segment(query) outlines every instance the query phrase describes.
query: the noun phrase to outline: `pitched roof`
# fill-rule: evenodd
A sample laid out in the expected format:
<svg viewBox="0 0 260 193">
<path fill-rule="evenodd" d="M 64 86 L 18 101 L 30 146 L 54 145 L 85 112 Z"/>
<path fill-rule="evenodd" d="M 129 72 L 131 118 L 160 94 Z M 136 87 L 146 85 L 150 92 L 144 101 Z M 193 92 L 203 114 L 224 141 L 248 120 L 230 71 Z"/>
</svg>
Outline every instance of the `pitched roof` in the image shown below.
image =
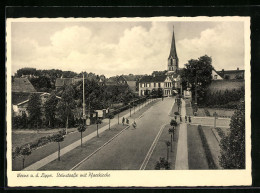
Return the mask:
<svg viewBox="0 0 260 193">
<path fill-rule="evenodd" d="M 136 90 L 136 81 L 127 81 L 127 83 L 130 89 L 134 91 Z"/>
<path fill-rule="evenodd" d="M 173 32 L 172 39 L 171 48 L 169 56 L 169 58 L 172 57 L 175 59 L 179 58 L 177 56 L 175 41 L 174 30 L 174 25 L 173 27 Z"/>
<path fill-rule="evenodd" d="M 73 78 L 57 78 L 55 84 L 56 87 L 61 87 L 65 85 L 68 85 L 73 83 Z"/>
<path fill-rule="evenodd" d="M 223 78 L 223 74 L 221 73 L 218 72 L 220 71 L 216 71 L 213 67 L 213 71 L 215 71 L 217 75 L 218 75 L 222 78 Z"/>
<path fill-rule="evenodd" d="M 14 105 L 18 105 L 22 103 L 28 102 L 29 99 L 31 94 L 36 94 L 40 96 L 45 95 L 51 95 L 50 93 L 44 92 L 38 92 L 30 93 L 26 92 L 28 93 L 22 92 L 12 92 L 12 104 Z M 56 96 L 56 98 L 61 99 L 61 97 Z"/>
<path fill-rule="evenodd" d="M 12 104 L 15 105 L 16 105 L 29 99 L 29 96 L 33 93 L 28 93 L 16 92 L 12 92 Z"/>
<path fill-rule="evenodd" d="M 106 82 L 111 83 L 116 83 L 117 81 L 117 77 L 111 77 L 109 78 L 108 78 Z"/>
<path fill-rule="evenodd" d="M 12 92 L 36 92 L 35 88 L 33 86 L 29 80 L 27 79 L 29 78 L 14 78 L 12 84 Z"/>
<path fill-rule="evenodd" d="M 235 74 L 240 73 L 245 71 L 243 70 L 225 70 L 223 71 L 216 71 L 217 73 L 222 75 L 229 74 Z"/>
<path fill-rule="evenodd" d="M 121 76 L 127 81 L 136 81 L 136 77 L 135 76 L 123 75 Z"/>
<path fill-rule="evenodd" d="M 139 82 L 164 82 L 167 76 L 168 75 L 161 75 L 159 76 L 143 76 L 140 80 Z"/>
</svg>

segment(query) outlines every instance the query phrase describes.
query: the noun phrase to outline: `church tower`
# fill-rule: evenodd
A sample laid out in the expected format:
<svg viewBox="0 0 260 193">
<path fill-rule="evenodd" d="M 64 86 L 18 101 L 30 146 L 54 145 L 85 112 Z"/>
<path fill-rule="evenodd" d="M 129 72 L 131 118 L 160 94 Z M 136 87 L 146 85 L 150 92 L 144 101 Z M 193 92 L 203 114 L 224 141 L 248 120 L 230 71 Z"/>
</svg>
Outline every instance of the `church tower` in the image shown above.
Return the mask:
<svg viewBox="0 0 260 193">
<path fill-rule="evenodd" d="M 173 73 L 171 72 L 177 73 L 179 67 L 177 54 L 176 49 L 175 42 L 174 29 L 174 25 L 173 27 L 173 31 L 172 40 L 170 53 L 168 59 L 168 72 Z"/>
</svg>

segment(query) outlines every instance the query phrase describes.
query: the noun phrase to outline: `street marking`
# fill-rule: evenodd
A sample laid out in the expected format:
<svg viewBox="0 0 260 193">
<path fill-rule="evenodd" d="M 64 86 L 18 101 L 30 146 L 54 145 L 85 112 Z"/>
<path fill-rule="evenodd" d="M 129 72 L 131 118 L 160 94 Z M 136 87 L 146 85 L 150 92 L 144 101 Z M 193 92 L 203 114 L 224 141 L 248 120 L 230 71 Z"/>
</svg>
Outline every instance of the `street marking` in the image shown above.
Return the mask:
<svg viewBox="0 0 260 193">
<path fill-rule="evenodd" d="M 165 123 L 164 125 L 162 125 L 159 131 L 152 144 L 142 164 L 140 168 L 140 170 L 144 170 L 145 169 L 152 154 L 161 135 L 162 131 L 166 125 Z"/>
<path fill-rule="evenodd" d="M 109 143 L 115 138 L 118 136 L 124 131 L 130 127 L 129 124 L 128 126 L 117 134 L 104 144 L 96 150 L 93 152 L 88 156 L 81 161 L 69 170 L 73 170 L 79 166 L 85 161 L 91 157 L 104 147 Z"/>
<path fill-rule="evenodd" d="M 142 118 L 144 115 L 142 114 L 138 119 Z"/>
</svg>

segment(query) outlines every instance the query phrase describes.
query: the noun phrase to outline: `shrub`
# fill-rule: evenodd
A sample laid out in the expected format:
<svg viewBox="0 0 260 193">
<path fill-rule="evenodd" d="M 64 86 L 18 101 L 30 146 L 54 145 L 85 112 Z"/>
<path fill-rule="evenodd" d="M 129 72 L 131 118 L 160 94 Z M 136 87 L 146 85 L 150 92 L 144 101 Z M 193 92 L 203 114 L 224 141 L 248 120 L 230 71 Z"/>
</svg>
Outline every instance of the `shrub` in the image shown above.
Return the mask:
<svg viewBox="0 0 260 193">
<path fill-rule="evenodd" d="M 220 129 L 222 128 L 217 127 L 216 130 L 218 134 L 221 138 L 225 137 L 225 136 L 224 132 Z"/>
<path fill-rule="evenodd" d="M 202 142 L 202 143 L 206 156 L 207 161 L 208 163 L 209 169 L 217 169 L 217 167 L 213 159 L 212 153 L 211 152 L 206 138 L 202 128 L 200 124 L 198 127 L 199 134 Z"/>
<path fill-rule="evenodd" d="M 204 109 L 204 111 L 206 115 L 206 116 L 210 116 L 210 112 L 206 109 Z"/>
</svg>

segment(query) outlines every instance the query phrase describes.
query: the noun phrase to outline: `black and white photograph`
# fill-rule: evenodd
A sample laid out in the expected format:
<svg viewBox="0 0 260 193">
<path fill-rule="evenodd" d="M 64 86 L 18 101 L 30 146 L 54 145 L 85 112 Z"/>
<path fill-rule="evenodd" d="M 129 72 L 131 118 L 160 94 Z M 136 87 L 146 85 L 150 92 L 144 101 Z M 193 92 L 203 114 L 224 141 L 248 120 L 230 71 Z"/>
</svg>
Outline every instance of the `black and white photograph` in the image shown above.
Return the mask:
<svg viewBox="0 0 260 193">
<path fill-rule="evenodd" d="M 251 132 L 250 107 L 251 103 L 250 92 L 250 17 L 205 17 L 187 18 L 165 17 L 146 18 L 95 18 L 75 19 L 71 18 L 47 19 L 28 18 L 7 20 L 7 122 L 7 171 L 10 185 L 31 186 L 35 185 L 56 186 L 90 186 L 95 183 L 100 186 L 149 186 L 149 181 L 154 180 L 156 176 L 163 179 L 158 185 L 166 186 L 183 185 L 251 185 Z M 129 176 L 129 180 L 122 178 L 123 174 Z M 192 182 L 188 182 L 184 179 L 193 178 Z M 91 182 L 81 185 L 89 178 Z"/>
</svg>

